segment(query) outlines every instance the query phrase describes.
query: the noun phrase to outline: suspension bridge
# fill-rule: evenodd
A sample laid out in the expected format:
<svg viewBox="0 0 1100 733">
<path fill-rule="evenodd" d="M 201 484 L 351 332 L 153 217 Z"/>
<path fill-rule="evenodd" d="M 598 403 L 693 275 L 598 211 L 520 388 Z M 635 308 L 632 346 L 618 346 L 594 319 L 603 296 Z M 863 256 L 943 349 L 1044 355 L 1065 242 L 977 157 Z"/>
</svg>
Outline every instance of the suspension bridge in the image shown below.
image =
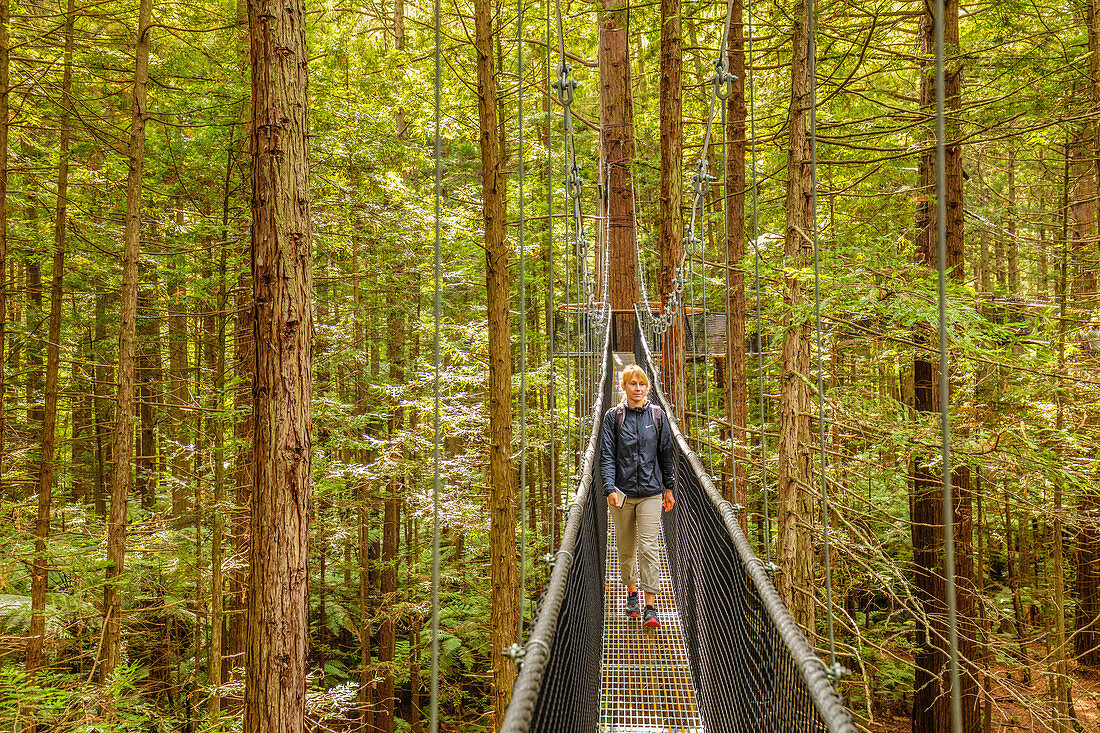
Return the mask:
<svg viewBox="0 0 1100 733">
<path fill-rule="evenodd" d="M 588 240 L 581 208 L 583 180 L 573 135 L 573 102 L 577 83 L 570 77 L 559 3 L 557 10 L 558 69 L 552 84 L 563 112 L 567 196 L 566 233 L 576 278 L 565 289 L 576 294 L 576 406 L 589 405 L 584 449 L 560 544 L 550 557 L 551 571 L 525 638 L 521 620 L 519 641 L 507 653 L 516 664 L 517 676 L 501 731 L 562 733 L 787 732 L 856 733 L 856 725 L 834 685 L 844 670 L 836 661 L 831 614 L 828 627 L 829 664 L 819 656 L 785 605 L 771 579 L 779 567 L 756 556 L 738 521 L 743 508 L 724 498 L 676 422 L 652 348 L 674 324 L 683 329 L 685 287 L 695 279 L 690 263 L 707 261 L 696 228 L 701 219 L 702 201 L 715 177 L 708 172 L 708 154 L 716 109 L 726 127 L 724 99 L 733 91 L 726 50 L 733 9 L 729 0 L 715 69 L 702 149 L 692 180 L 693 205 L 671 291 L 660 294 L 665 308 L 652 313 L 635 229 L 637 296 L 633 313 L 613 312 L 608 298 L 609 248 L 604 246 L 602 268 Z M 615 398 L 618 371 L 627 363 L 637 363 L 650 375 L 651 396 L 663 409 L 674 438 L 676 461 L 676 507 L 662 516 L 660 629 L 648 631 L 621 616 L 622 591 L 614 571 L 614 541 L 598 466 L 599 436 L 605 412 Z M 941 391 L 943 425 L 944 507 L 951 507 L 946 340 L 944 326 L 945 207 L 938 207 Z M 944 519 L 945 565 L 948 587 L 952 726 L 960 729 L 951 519 L 948 511 Z M 436 265 L 435 320 L 440 319 L 440 9 L 436 0 Z M 938 195 L 944 197 L 943 40 L 938 28 L 936 56 L 939 103 L 937 111 Z M 816 210 L 816 147 L 813 54 L 813 2 L 809 2 L 811 104 L 812 208 Z M 436 460 L 433 609 L 438 609 L 439 406 L 436 388 Z M 809 237 L 813 243 L 817 352 L 822 353 L 816 217 Z M 433 610 L 432 731 L 437 727 L 438 612 Z M 520 313 L 525 309 L 523 284 L 523 155 L 519 156 Z M 828 536 L 828 499 L 822 488 L 827 613 L 832 613 Z M 691 350 L 709 359 L 708 311 L 704 308 Z M 753 243 L 761 241 L 756 226 L 756 160 L 752 159 Z M 821 364 L 817 368 L 818 412 L 824 416 Z M 610 190 L 609 163 L 601 170 L 600 195 Z M 522 38 L 523 4 L 517 4 L 517 37 Z M 521 82 L 518 126 L 522 148 L 523 112 Z M 523 60 L 521 43 L 517 73 L 522 80 Z M 521 332 L 521 356 L 525 360 L 525 331 Z M 521 360 L 521 392 L 527 364 Z M 760 337 L 758 283 L 757 332 Z M 436 330 L 437 381 L 439 346 Z"/>
<path fill-rule="evenodd" d="M 616 364 L 637 363 L 649 373 L 657 401 L 669 416 L 674 414 L 662 390 L 641 317 L 636 320 L 634 352 L 612 352 L 611 325 L 605 311 L 599 386 L 578 485 L 543 597 L 518 661 L 520 670 L 502 731 L 598 731 L 614 732 L 687 731 L 811 731 L 852 732 L 856 730 L 831 680 L 828 666 L 818 657 L 784 605 L 769 576 L 775 568 L 754 555 L 737 519 L 740 508 L 723 498 L 674 420 L 670 418 L 677 453 L 677 505 L 663 517 L 662 628 L 650 633 L 620 617 L 621 590 L 614 577 L 605 498 L 598 470 L 598 436 L 605 410 L 615 393 Z"/>
</svg>

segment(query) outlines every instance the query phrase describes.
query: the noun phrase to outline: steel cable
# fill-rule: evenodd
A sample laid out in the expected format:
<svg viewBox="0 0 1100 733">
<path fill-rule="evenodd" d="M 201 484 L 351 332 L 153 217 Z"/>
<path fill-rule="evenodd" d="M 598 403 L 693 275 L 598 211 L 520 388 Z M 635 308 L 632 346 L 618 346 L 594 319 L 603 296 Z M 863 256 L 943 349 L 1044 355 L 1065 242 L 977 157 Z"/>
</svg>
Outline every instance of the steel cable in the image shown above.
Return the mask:
<svg viewBox="0 0 1100 733">
<path fill-rule="evenodd" d="M 957 622 L 956 573 L 954 554 L 953 519 L 954 512 L 950 442 L 950 414 L 949 361 L 946 313 L 946 152 L 944 44 L 945 6 L 944 0 L 937 0 L 935 5 L 936 148 L 938 305 L 939 367 L 939 387 L 941 422 L 942 462 L 942 488 L 945 579 L 948 611 L 950 670 L 950 700 L 952 727 L 955 733 L 962 733 L 962 717 Z"/>
</svg>

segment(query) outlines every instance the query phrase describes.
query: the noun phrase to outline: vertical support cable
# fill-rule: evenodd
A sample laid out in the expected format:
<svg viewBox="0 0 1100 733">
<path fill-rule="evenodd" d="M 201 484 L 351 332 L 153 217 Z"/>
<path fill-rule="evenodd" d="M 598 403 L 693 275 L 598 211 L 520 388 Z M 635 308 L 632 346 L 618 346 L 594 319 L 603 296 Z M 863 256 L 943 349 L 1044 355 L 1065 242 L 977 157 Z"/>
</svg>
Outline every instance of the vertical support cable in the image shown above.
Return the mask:
<svg viewBox="0 0 1100 733">
<path fill-rule="evenodd" d="M 526 493 L 526 371 L 527 367 L 526 356 L 526 287 L 525 226 L 525 183 L 523 121 L 523 0 L 517 0 L 517 83 L 518 127 L 518 195 L 519 203 L 518 242 L 520 254 L 520 372 L 520 514 L 521 536 L 519 617 L 517 627 L 517 642 L 522 640 L 524 624 L 527 538 Z"/>
<path fill-rule="evenodd" d="M 749 97 L 750 138 L 751 142 L 752 218 L 755 284 L 755 313 L 758 363 L 758 387 L 759 409 L 761 490 L 763 499 L 766 534 L 764 545 L 766 564 L 771 565 L 770 555 L 771 527 L 766 459 L 766 431 L 763 334 L 761 310 L 761 293 L 758 200 L 758 186 L 756 152 L 754 95 L 753 82 L 753 42 L 752 3 L 746 1 L 748 46 L 747 81 Z"/>
<path fill-rule="evenodd" d="M 831 674 L 837 679 L 840 669 L 837 663 L 835 648 L 829 527 L 829 504 L 826 474 L 825 437 L 826 416 L 824 400 L 823 349 L 821 317 L 820 274 L 820 258 L 818 245 L 816 212 L 817 206 L 816 79 L 815 0 L 806 0 L 808 19 L 808 55 L 810 86 L 811 213 L 811 239 L 813 247 L 817 389 L 819 436 L 819 482 L 821 491 L 827 623 Z"/>
<path fill-rule="evenodd" d="M 556 322 L 554 306 L 554 253 L 552 132 L 549 113 L 550 102 L 547 101 L 546 131 L 547 221 L 547 298 L 548 306 L 546 315 L 548 375 L 549 383 L 549 431 L 548 435 L 549 467 L 552 501 L 550 534 L 552 539 L 558 521 L 558 514 L 562 501 L 557 492 L 556 437 L 556 377 L 554 361 L 554 343 L 556 331 Z M 548 76 L 546 93 L 548 101 L 551 87 L 550 58 L 551 34 L 550 5 L 547 1 L 545 5 L 546 17 L 545 31 L 546 63 Z M 548 544 L 552 545 L 552 540 Z"/>
<path fill-rule="evenodd" d="M 440 337 L 441 315 L 441 258 L 440 233 L 442 165 L 441 167 L 441 0 L 434 0 L 434 155 L 435 159 L 434 204 L 434 327 L 433 357 L 434 361 L 433 386 L 433 457 L 434 467 L 433 490 L 433 512 L 431 606 L 432 610 L 431 633 L 431 663 L 429 733 L 438 733 L 439 663 L 440 552 L 440 442 L 441 438 L 440 421 Z"/>
<path fill-rule="evenodd" d="M 936 0 L 935 11 L 936 135 L 936 151 L 938 296 L 940 380 L 939 386 L 941 419 L 943 532 L 949 634 L 952 729 L 956 733 L 962 733 L 962 718 L 957 629 L 957 609 L 953 525 L 953 494 L 950 443 L 950 408 L 949 371 L 946 320 L 946 207 L 945 96 L 944 46 L 945 0 Z"/>
</svg>

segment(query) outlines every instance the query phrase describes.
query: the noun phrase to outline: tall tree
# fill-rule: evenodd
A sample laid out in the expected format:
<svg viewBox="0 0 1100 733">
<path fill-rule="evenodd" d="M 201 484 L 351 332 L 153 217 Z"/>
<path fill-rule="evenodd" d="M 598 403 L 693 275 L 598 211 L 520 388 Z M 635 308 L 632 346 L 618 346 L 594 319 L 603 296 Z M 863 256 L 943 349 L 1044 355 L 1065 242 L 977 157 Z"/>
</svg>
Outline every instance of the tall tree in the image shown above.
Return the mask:
<svg viewBox="0 0 1100 733">
<path fill-rule="evenodd" d="M 937 157 L 935 142 L 936 74 L 934 59 L 936 22 L 933 4 L 927 4 L 920 20 L 921 60 L 920 106 L 926 117 L 926 142 L 919 160 L 921 198 L 917 205 L 915 261 L 935 269 L 938 259 L 937 207 L 945 205 L 946 233 L 946 276 L 961 282 L 964 273 L 962 152 L 957 115 L 961 107 L 962 61 L 959 46 L 959 0 L 946 0 L 944 7 L 945 82 L 944 95 L 947 117 L 945 151 L 946 201 L 936 201 Z M 917 621 L 912 728 L 915 733 L 945 733 L 950 730 L 950 681 L 948 669 L 947 591 L 944 564 L 942 480 L 930 471 L 931 458 L 917 454 L 911 461 L 914 582 L 922 613 Z M 976 658 L 976 626 L 974 622 L 974 568 L 971 549 L 973 532 L 969 467 L 960 464 L 953 471 L 953 520 L 956 566 L 958 629 L 964 733 L 976 732 L 980 722 L 976 678 L 967 671 L 967 662 Z M 933 413 L 944 407 L 939 404 L 940 364 L 931 360 L 926 352 L 918 351 L 914 361 L 914 408 L 920 413 Z M 931 341 L 925 334 L 916 338 Z"/>
<path fill-rule="evenodd" d="M 5 496 L 5 451 L 7 378 L 5 373 L 6 361 L 8 280 L 8 206 L 9 144 L 10 47 L 10 4 L 0 2 L 0 497 Z"/>
<path fill-rule="evenodd" d="M 809 384 L 811 322 L 806 316 L 803 274 L 810 261 L 812 247 L 809 238 L 813 225 L 812 174 L 809 128 L 811 89 L 811 40 L 809 36 L 809 0 L 801 0 L 795 12 L 792 33 L 791 90 L 788 120 L 789 133 L 784 251 L 784 337 L 782 351 L 779 448 L 777 561 L 783 571 L 777 576 L 778 588 L 795 619 L 811 637 L 814 631 L 813 571 L 811 469 L 810 391 Z"/>
<path fill-rule="evenodd" d="M 71 131 L 70 127 L 74 40 L 75 0 L 68 0 L 64 28 L 64 59 L 59 149 L 57 197 L 55 213 L 53 266 L 52 271 L 45 385 L 45 395 L 38 470 L 38 507 L 35 530 L 35 551 L 32 572 L 31 615 L 26 657 L 27 669 L 32 673 L 43 665 L 43 648 L 45 633 L 45 605 L 48 582 L 47 540 L 49 535 L 53 485 L 55 472 L 55 454 L 61 331 L 61 306 L 65 257 Z"/>
<path fill-rule="evenodd" d="M 104 681 L 111 675 L 121 657 L 121 596 L 119 589 L 122 577 L 126 543 L 127 505 L 132 479 L 132 463 L 134 451 L 135 355 L 138 267 L 141 227 L 147 91 L 152 0 L 141 0 L 139 8 L 132 116 L 128 153 L 129 165 L 123 245 L 119 340 L 117 409 L 113 443 L 114 469 L 112 475 L 108 528 L 106 581 L 104 594 L 105 626 L 99 672 Z"/>
<path fill-rule="evenodd" d="M 725 211 L 726 352 L 728 383 L 721 385 L 726 396 L 727 416 L 730 427 L 732 470 L 724 492 L 727 500 L 747 507 L 747 454 L 743 447 L 746 443 L 747 409 L 747 388 L 745 342 L 745 294 L 743 265 L 745 253 L 745 194 L 746 114 L 745 91 L 746 63 L 742 0 L 733 0 L 727 51 L 729 72 L 734 76 L 731 93 L 726 101 L 727 123 L 725 133 L 727 146 L 724 195 Z M 740 512 L 740 519 L 743 529 L 747 528 L 747 512 Z"/>
<path fill-rule="evenodd" d="M 501 726 L 515 676 L 514 667 L 502 655 L 505 648 L 515 641 L 520 600 L 516 567 L 516 545 L 515 512 L 516 480 L 512 452 L 512 377 L 509 258 L 505 238 L 505 182 L 493 42 L 494 35 L 493 6 L 489 0 L 475 0 L 475 41 L 482 182 L 482 212 L 486 265 L 489 370 L 489 499 L 491 586 L 491 637 L 490 652 L 493 666 L 491 700 L 495 729 Z"/>
<path fill-rule="evenodd" d="M 617 351 L 634 351 L 634 316 L 632 310 L 638 299 L 634 212 L 635 200 L 631 167 L 635 157 L 633 109 L 628 28 L 628 5 L 622 0 L 601 0 L 602 10 L 599 39 L 600 107 L 602 171 L 606 171 L 605 211 L 609 253 L 609 292 L 602 295 L 611 302 L 614 333 L 613 349 Z"/>
<path fill-rule="evenodd" d="M 661 369 L 665 390 L 675 410 L 678 422 L 683 426 L 686 395 L 684 368 L 684 309 L 678 303 L 671 314 L 667 313 L 669 302 L 676 299 L 676 271 L 683 257 L 682 176 L 682 51 L 682 21 L 680 0 L 661 0 L 660 72 L 660 143 L 661 149 L 659 212 L 659 266 L 657 282 L 662 312 L 672 318 L 662 344 Z M 649 308 L 651 304 L 645 303 L 642 307 Z"/>
<path fill-rule="evenodd" d="M 251 497 L 247 646 L 244 723 L 244 733 L 298 733 L 304 729 L 308 622 L 307 570 L 311 500 L 313 324 L 311 303 L 313 258 L 310 207 L 307 83 L 308 59 L 305 42 L 305 19 L 301 0 L 249 0 L 252 107 L 252 262 L 255 365 L 253 395 L 255 421 L 253 431 L 254 482 Z"/>
</svg>

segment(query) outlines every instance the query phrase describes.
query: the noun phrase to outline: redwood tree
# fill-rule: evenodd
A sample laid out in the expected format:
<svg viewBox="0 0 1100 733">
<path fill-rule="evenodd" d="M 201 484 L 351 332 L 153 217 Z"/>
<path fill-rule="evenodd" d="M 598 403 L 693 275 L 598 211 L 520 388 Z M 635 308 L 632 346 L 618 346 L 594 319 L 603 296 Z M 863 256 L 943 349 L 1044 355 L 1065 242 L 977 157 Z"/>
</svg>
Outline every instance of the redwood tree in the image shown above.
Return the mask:
<svg viewBox="0 0 1100 733">
<path fill-rule="evenodd" d="M 634 195 L 631 168 L 634 156 L 633 121 L 629 44 L 627 29 L 627 5 L 621 0 L 602 0 L 603 13 L 600 20 L 599 49 L 601 146 L 606 175 L 607 190 L 605 194 L 609 255 L 609 292 L 603 295 L 610 300 L 615 338 L 611 348 L 618 351 L 634 351 L 634 317 L 632 309 L 637 300 L 637 255 L 635 249 Z M 598 265 L 595 271 L 603 272 Z"/>
<path fill-rule="evenodd" d="M 796 11 L 792 35 L 791 93 L 788 123 L 790 134 L 788 150 L 785 239 L 784 244 L 784 328 L 780 405 L 777 560 L 783 571 L 777 575 L 777 585 L 793 616 L 811 638 L 814 632 L 813 571 L 811 469 L 810 391 L 809 384 L 811 323 L 803 314 L 806 297 L 801 276 L 810 261 L 811 245 L 808 240 L 813 224 L 811 197 L 812 173 L 809 134 L 811 69 L 808 0 L 802 0 Z"/>
<path fill-rule="evenodd" d="M 728 382 L 722 386 L 726 394 L 727 416 L 730 426 L 732 470 L 729 475 L 733 486 L 726 485 L 725 495 L 728 500 L 747 506 L 746 480 L 748 456 L 741 446 L 745 446 L 747 418 L 747 389 L 745 339 L 745 297 L 743 264 L 745 253 L 745 192 L 746 182 L 745 165 L 746 143 L 745 65 L 743 11 L 741 0 L 734 0 L 729 30 L 727 53 L 729 72 L 734 76 L 732 93 L 726 101 L 727 113 L 726 137 L 727 157 L 723 195 L 725 200 L 726 350 Z M 746 529 L 747 512 L 740 512 L 741 528 Z"/>
<path fill-rule="evenodd" d="M 118 587 L 122 576 L 126 542 L 127 506 L 132 480 L 132 463 L 134 452 L 135 355 L 137 295 L 142 203 L 141 195 L 144 162 L 146 107 L 149 55 L 149 36 L 152 6 L 151 0 L 141 0 L 139 10 L 131 128 L 128 150 L 129 165 L 123 245 L 119 340 L 117 410 L 113 442 L 114 470 L 112 474 L 108 527 L 106 583 L 104 593 L 104 628 L 99 674 L 105 680 L 119 663 L 121 651 L 121 598 Z"/>
<path fill-rule="evenodd" d="M 510 277 L 505 236 L 505 172 L 503 167 L 493 38 L 493 4 L 487 0 L 475 0 L 475 39 L 482 180 L 482 215 L 486 261 L 489 373 L 488 388 L 489 414 L 489 497 L 491 588 L 491 620 L 492 708 L 496 729 L 501 725 L 515 675 L 514 666 L 502 657 L 503 650 L 515 641 L 520 600 L 516 567 L 515 488 L 516 480 L 512 454 L 512 372 L 509 307 L 510 297 Z"/>
<path fill-rule="evenodd" d="M 669 301 L 674 298 L 676 270 L 683 256 L 682 177 L 682 105 L 681 101 L 682 51 L 682 24 L 680 0 L 661 0 L 660 76 L 660 141 L 661 149 L 658 246 L 659 252 L 659 266 L 657 284 L 661 299 L 661 312 L 666 313 Z M 671 314 L 672 318 L 662 344 L 661 367 L 664 389 L 675 410 L 677 420 L 683 425 L 686 391 L 684 369 L 684 313 L 682 305 L 677 305 Z"/>
<path fill-rule="evenodd" d="M 251 0 L 249 6 L 252 103 L 252 263 L 255 365 L 253 388 L 253 487 L 250 498 L 251 509 L 244 729 L 247 733 L 296 733 L 304 729 L 306 678 L 308 529 L 311 505 L 313 323 L 312 314 L 312 238 L 310 206 L 307 85 L 308 59 L 305 44 L 305 17 L 301 0 Z"/>
<path fill-rule="evenodd" d="M 923 612 L 917 620 L 912 723 L 914 733 L 946 733 L 950 728 L 950 680 L 948 674 L 947 590 L 944 566 L 942 479 L 928 468 L 932 456 L 918 454 L 911 460 L 912 496 L 912 534 L 915 594 Z M 960 678 L 964 733 L 974 733 L 980 723 L 975 675 L 966 672 L 966 663 L 976 657 L 976 626 L 974 622 L 974 568 L 971 550 L 973 534 L 969 467 L 960 465 L 951 473 L 954 486 L 953 519 L 956 567 Z M 961 107 L 962 58 L 959 54 L 958 0 L 946 0 L 944 33 L 945 53 L 945 104 L 948 114 L 945 169 L 946 185 L 946 275 L 957 282 L 963 280 L 963 192 L 962 153 L 957 123 L 952 117 Z M 920 156 L 919 169 L 921 197 L 916 214 L 916 261 L 935 269 L 938 258 L 936 182 L 936 150 L 932 133 Z M 927 5 L 920 21 L 922 60 L 920 98 L 921 110 L 931 116 L 936 108 L 936 84 L 934 60 L 935 27 L 932 7 Z M 940 366 L 921 350 L 914 359 L 913 407 L 922 414 L 940 411 L 939 396 Z M 916 338 L 930 343 L 931 337 L 919 333 Z"/>
</svg>

